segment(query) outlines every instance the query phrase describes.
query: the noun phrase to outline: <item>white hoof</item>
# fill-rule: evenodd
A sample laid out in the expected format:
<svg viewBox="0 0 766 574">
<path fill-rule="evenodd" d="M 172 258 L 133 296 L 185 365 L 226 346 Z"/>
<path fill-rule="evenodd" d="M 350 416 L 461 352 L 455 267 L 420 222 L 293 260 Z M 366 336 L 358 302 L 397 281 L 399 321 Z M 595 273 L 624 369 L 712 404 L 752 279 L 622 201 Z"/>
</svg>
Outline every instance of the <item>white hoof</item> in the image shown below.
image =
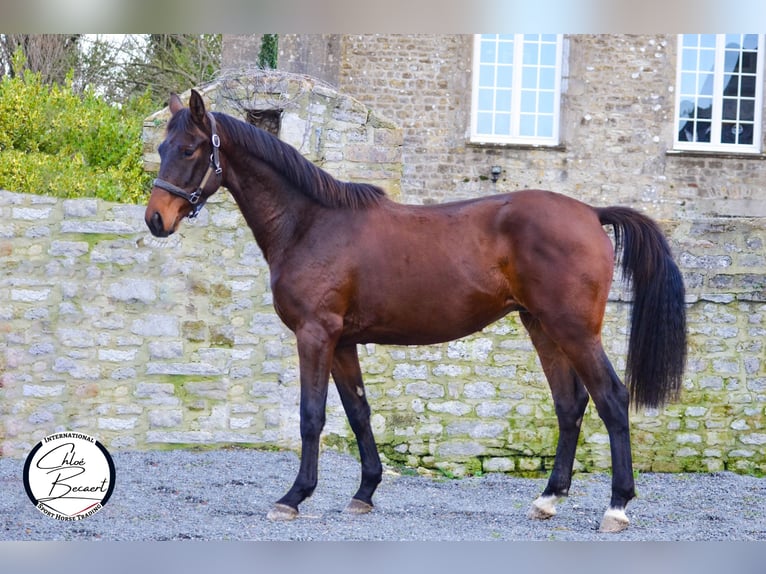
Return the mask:
<svg viewBox="0 0 766 574">
<path fill-rule="evenodd" d="M 298 510 L 287 505 L 279 503 L 275 503 L 271 510 L 267 513 L 267 518 L 272 521 L 290 521 L 294 519 L 298 516 Z"/>
<path fill-rule="evenodd" d="M 541 496 L 534 500 L 527 514 L 528 518 L 538 520 L 545 520 L 555 516 L 557 512 L 555 506 L 556 503 L 560 498 L 554 495 L 550 495 L 548 496 Z"/>
<path fill-rule="evenodd" d="M 623 509 L 615 508 L 609 508 L 604 515 L 599 529 L 601 532 L 614 533 L 619 532 L 626 529 L 629 524 L 629 520 Z"/>
</svg>

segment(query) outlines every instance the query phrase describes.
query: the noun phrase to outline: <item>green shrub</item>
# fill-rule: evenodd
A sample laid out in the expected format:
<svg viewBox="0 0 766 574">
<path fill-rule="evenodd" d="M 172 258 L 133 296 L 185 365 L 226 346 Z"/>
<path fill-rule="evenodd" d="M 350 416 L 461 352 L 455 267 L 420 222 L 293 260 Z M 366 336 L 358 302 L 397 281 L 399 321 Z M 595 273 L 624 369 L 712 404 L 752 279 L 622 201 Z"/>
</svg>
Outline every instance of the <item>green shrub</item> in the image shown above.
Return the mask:
<svg viewBox="0 0 766 574">
<path fill-rule="evenodd" d="M 152 176 L 142 169 L 143 144 L 141 137 L 143 119 L 153 110 L 148 94 L 119 106 L 108 103 L 90 90 L 78 95 L 73 88 L 71 77 L 62 85 L 45 85 L 39 75 L 29 71 L 15 77 L 3 76 L 0 80 L 0 188 L 17 192 L 50 195 L 61 197 L 93 197 L 125 203 L 139 203 L 145 200 Z"/>
</svg>

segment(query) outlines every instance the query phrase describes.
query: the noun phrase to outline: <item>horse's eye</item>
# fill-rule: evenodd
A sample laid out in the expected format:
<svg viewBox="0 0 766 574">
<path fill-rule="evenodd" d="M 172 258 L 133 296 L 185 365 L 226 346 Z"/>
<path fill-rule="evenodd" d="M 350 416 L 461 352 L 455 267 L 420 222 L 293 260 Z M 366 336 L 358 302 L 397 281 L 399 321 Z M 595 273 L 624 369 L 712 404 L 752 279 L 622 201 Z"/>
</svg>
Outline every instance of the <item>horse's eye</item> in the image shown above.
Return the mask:
<svg viewBox="0 0 766 574">
<path fill-rule="evenodd" d="M 182 152 L 185 158 L 186 157 L 191 157 L 194 153 L 195 150 L 190 148 L 184 148 Z"/>
</svg>

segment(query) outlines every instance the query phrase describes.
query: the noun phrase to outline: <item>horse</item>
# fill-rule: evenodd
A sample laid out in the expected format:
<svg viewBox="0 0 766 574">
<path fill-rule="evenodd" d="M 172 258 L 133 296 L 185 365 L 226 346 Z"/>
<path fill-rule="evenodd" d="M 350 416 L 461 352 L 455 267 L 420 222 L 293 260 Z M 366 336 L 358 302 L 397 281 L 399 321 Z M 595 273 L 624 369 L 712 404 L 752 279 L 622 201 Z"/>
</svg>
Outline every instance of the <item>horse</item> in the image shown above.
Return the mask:
<svg viewBox="0 0 766 574">
<path fill-rule="evenodd" d="M 164 141 L 159 145 L 160 165 L 144 215 L 151 234 L 163 238 L 175 232 L 186 217 L 194 217 L 210 196 L 223 186 L 232 194 L 268 265 L 275 312 L 296 337 L 300 381 L 300 466 L 292 487 L 267 512 L 270 520 L 296 519 L 299 505 L 316 489 L 320 441 L 330 376 L 334 381 L 359 449 L 362 481 L 345 510 L 361 514 L 373 510 L 372 497 L 382 478 L 382 466 L 373 434 L 357 348 L 361 344 L 420 345 L 442 343 L 474 333 L 511 312 L 518 312 L 538 355 L 552 395 L 559 431 L 554 461 L 545 489 L 532 503 L 527 515 L 534 520 L 554 517 L 557 502 L 568 495 L 583 414 L 591 398 L 608 432 L 612 468 L 611 499 L 599 525 L 602 531 L 617 532 L 629 527 L 625 507 L 635 495 L 629 427 L 629 405 L 655 408 L 679 397 L 686 357 L 685 283 L 657 222 L 634 209 L 620 206 L 594 207 L 561 193 L 530 189 L 428 206 L 397 203 L 376 185 L 339 181 L 273 135 L 232 116 L 207 110 L 200 94 L 192 89 L 188 108 L 175 93 L 169 99 L 170 116 Z M 633 292 L 625 380 L 622 384 L 603 348 L 600 335 L 609 291 L 617 264 Z M 603 226 L 613 227 L 614 244 Z"/>
</svg>

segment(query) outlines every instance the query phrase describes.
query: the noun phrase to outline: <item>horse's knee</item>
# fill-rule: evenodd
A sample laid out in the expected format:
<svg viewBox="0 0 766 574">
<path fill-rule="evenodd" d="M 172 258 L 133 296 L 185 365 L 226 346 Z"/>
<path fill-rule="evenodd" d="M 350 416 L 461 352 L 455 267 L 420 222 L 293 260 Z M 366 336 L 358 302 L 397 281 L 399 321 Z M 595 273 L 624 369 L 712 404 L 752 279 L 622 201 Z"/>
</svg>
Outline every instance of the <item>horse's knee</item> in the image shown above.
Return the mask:
<svg viewBox="0 0 766 574">
<path fill-rule="evenodd" d="M 301 438 L 304 440 L 318 440 L 325 423 L 325 414 L 324 409 L 301 409 L 300 428 Z"/>
</svg>

